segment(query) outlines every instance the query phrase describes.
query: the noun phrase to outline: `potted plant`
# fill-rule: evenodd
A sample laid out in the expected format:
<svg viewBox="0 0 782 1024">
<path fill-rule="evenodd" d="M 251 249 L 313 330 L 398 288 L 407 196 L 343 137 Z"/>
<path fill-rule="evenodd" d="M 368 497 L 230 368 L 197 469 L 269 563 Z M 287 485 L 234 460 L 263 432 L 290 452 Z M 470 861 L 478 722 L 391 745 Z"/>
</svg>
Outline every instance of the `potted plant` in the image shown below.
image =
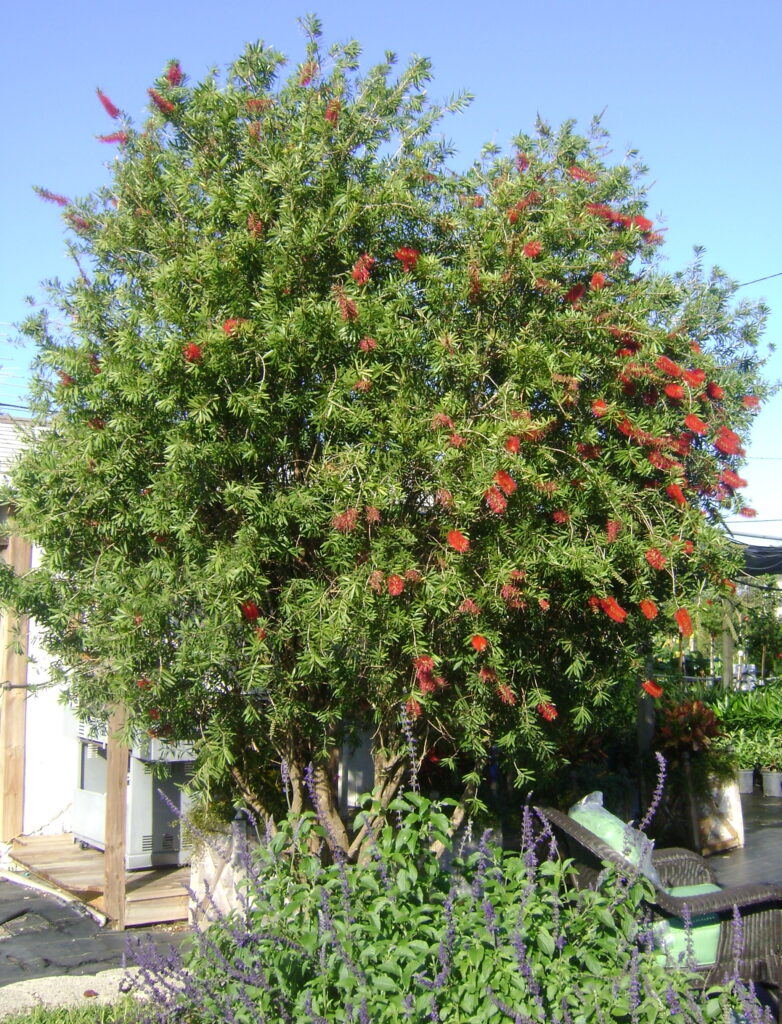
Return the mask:
<svg viewBox="0 0 782 1024">
<path fill-rule="evenodd" d="M 754 776 L 760 755 L 760 744 L 756 736 L 743 728 L 738 728 L 728 734 L 728 741 L 737 765 L 739 793 L 752 793 L 754 789 Z"/>
<path fill-rule="evenodd" d="M 761 770 L 764 796 L 782 797 L 782 733 L 768 733 L 759 740 L 759 758 Z"/>
</svg>

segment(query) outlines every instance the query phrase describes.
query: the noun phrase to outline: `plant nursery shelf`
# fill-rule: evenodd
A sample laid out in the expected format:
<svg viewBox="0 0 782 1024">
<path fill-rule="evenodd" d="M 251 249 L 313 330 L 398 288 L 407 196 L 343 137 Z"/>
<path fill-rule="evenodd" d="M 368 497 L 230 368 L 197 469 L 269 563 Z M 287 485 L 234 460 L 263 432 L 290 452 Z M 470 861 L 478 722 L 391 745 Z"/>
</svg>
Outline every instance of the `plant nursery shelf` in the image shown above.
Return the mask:
<svg viewBox="0 0 782 1024">
<path fill-rule="evenodd" d="M 33 875 L 75 896 L 84 903 L 102 913 L 106 913 L 104 905 L 105 877 L 105 857 L 103 853 L 90 848 L 82 849 L 70 833 L 53 836 L 23 836 L 13 840 L 10 855 Z M 125 926 L 138 926 L 185 920 L 188 916 L 190 867 L 157 868 L 128 871 L 125 876 Z"/>
</svg>

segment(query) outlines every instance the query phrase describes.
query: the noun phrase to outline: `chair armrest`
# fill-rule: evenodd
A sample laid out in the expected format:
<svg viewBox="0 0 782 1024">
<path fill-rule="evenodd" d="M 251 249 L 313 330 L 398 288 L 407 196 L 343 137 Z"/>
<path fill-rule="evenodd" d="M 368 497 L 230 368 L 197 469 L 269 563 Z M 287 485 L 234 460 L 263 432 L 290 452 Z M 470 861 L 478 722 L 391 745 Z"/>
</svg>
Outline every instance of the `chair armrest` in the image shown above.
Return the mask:
<svg viewBox="0 0 782 1024">
<path fill-rule="evenodd" d="M 653 851 L 652 856 L 652 863 L 659 875 L 663 885 L 667 887 L 709 883 L 715 883 L 715 878 L 713 870 L 706 860 L 698 854 L 683 848 L 672 847 Z"/>
<path fill-rule="evenodd" d="M 694 896 L 682 897 L 673 896 L 659 889 L 655 889 L 655 903 L 662 911 L 681 917 L 686 906 L 690 917 L 713 913 L 724 913 L 730 911 L 736 906 L 740 912 L 757 907 L 778 906 L 782 914 L 782 887 L 773 885 L 758 885 L 748 884 L 721 890 L 717 892 Z"/>
</svg>

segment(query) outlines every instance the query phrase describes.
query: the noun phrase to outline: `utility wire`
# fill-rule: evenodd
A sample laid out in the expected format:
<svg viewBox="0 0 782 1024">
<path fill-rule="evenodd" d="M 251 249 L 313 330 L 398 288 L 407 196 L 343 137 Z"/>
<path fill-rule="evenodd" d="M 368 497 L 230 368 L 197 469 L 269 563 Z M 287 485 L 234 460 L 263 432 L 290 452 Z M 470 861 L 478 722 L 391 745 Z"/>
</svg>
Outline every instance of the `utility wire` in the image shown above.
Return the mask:
<svg viewBox="0 0 782 1024">
<path fill-rule="evenodd" d="M 757 283 L 774 278 L 782 276 L 782 272 L 779 272 L 772 274 L 739 284 L 735 287 L 743 287 L 752 284 Z"/>
</svg>

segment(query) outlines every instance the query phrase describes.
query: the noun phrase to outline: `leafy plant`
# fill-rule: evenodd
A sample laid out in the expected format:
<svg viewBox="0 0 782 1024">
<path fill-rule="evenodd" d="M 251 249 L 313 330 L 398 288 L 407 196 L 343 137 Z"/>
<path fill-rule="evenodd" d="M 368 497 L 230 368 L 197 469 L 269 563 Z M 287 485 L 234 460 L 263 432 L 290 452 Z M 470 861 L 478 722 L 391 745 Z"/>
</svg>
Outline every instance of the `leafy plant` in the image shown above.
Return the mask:
<svg viewBox="0 0 782 1024">
<path fill-rule="evenodd" d="M 397 72 L 393 56 L 361 74 L 357 43 L 323 49 L 318 21 L 309 18 L 306 54 L 285 80 L 281 53 L 251 44 L 226 72 L 193 84 L 174 61 L 152 86 L 147 120 L 136 126 L 101 92 L 102 107 L 120 122 L 109 184 L 95 194 L 72 200 L 42 188 L 41 198 L 61 205 L 76 269 L 73 281 L 51 286 L 51 303 L 20 328 L 38 347 L 33 424 L 6 498 L 15 511 L 14 528 L 42 549 L 41 563 L 21 581 L 0 568 L 3 599 L 37 615 L 67 696 L 81 715 L 104 715 L 111 702 L 127 706 L 130 731 L 198 742 L 197 786 L 210 797 L 241 799 L 263 816 L 278 817 L 268 765 L 288 764 L 294 809 L 309 806 L 304 767 L 312 762 L 321 805 L 343 850 L 362 855 L 338 814 L 329 759 L 361 730 L 372 736 L 376 787 L 383 804 L 392 799 L 408 766 L 396 708 L 405 702 L 416 731 L 460 777 L 460 794 L 473 802 L 492 747 L 518 783 L 556 759 L 558 724 L 585 732 L 638 676 L 655 635 L 691 636 L 705 577 L 719 592 L 737 557 L 717 524 L 725 508 L 740 509 L 742 437 L 763 394 L 756 348 L 763 309 L 731 303 L 735 285 L 720 271 L 665 274 L 656 265 L 662 238 L 647 215 L 643 170 L 625 159 L 612 163 L 599 122 L 585 135 L 544 124 L 455 174 L 437 123 L 467 98 L 439 107 L 428 100 L 431 65 L 419 58 Z"/>
<path fill-rule="evenodd" d="M 183 964 L 142 958 L 149 996 L 149 1021 L 255 1021 L 329 1024 L 434 1020 L 446 1024 L 512 1021 L 549 1022 L 701 1021 L 720 1018 L 730 1000 L 724 991 L 718 999 L 695 998 L 690 973 L 651 949 L 651 935 L 641 907 L 652 891 L 643 878 L 625 879 L 607 871 L 598 889 L 575 890 L 569 862 L 558 859 L 552 837 L 526 808 L 521 853 L 502 853 L 484 834 L 478 852 L 445 868 L 431 848 L 438 842 L 448 847 L 449 802 L 439 806 L 415 791 L 394 799 L 381 824 L 375 826 L 366 862 L 347 864 L 329 832 L 312 814 L 290 815 L 247 867 L 250 874 L 241 912 L 217 920 L 198 936 Z M 336 860 L 325 868 L 316 848 L 327 844 Z M 376 822 L 384 810 L 367 798 L 364 810 Z"/>
</svg>

